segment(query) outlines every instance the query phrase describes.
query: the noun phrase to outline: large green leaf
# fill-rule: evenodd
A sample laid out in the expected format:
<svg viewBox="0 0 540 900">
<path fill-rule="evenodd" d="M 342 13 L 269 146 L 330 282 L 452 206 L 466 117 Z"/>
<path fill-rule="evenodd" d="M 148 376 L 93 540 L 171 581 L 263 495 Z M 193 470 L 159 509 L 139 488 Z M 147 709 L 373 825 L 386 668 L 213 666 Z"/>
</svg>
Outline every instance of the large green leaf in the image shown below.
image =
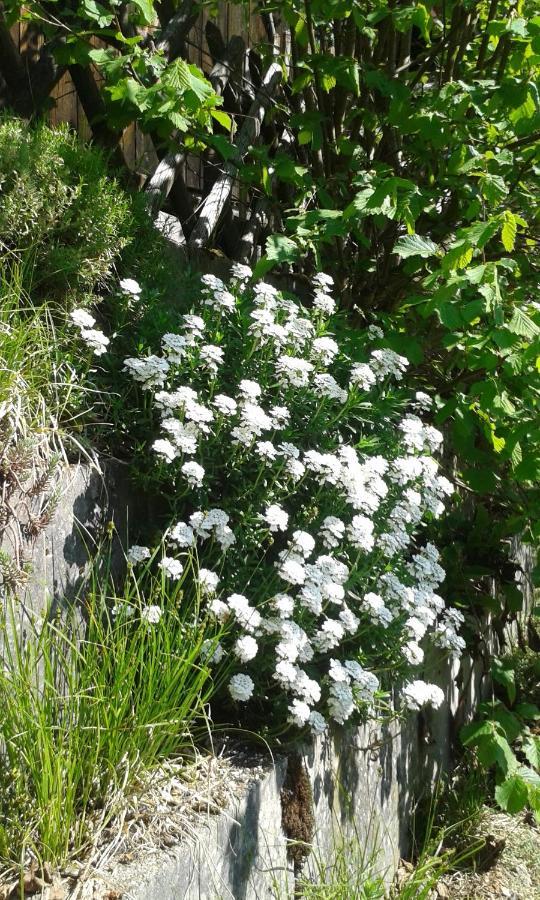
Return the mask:
<svg viewBox="0 0 540 900">
<path fill-rule="evenodd" d="M 419 256 L 426 258 L 436 255 L 438 248 L 437 244 L 429 238 L 414 234 L 401 237 L 395 245 L 394 250 L 400 257 L 405 258 L 415 256 Z"/>
<path fill-rule="evenodd" d="M 513 814 L 518 812 L 526 806 L 528 798 L 528 791 L 527 786 L 521 776 L 516 774 L 509 777 L 496 787 L 495 792 L 495 798 L 500 807 L 507 812 Z"/>
</svg>

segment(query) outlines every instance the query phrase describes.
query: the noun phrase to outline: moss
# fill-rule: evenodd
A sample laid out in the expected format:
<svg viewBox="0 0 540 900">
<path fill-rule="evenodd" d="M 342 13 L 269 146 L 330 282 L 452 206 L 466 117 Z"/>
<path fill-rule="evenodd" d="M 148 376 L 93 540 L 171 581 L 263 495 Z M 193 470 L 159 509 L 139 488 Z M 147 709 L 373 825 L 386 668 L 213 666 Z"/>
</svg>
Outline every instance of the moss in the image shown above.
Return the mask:
<svg viewBox="0 0 540 900">
<path fill-rule="evenodd" d="M 288 853 L 297 865 L 310 853 L 314 832 L 313 797 L 309 778 L 299 753 L 295 752 L 289 755 L 286 778 L 281 794 L 282 826 L 289 842 Z"/>
</svg>

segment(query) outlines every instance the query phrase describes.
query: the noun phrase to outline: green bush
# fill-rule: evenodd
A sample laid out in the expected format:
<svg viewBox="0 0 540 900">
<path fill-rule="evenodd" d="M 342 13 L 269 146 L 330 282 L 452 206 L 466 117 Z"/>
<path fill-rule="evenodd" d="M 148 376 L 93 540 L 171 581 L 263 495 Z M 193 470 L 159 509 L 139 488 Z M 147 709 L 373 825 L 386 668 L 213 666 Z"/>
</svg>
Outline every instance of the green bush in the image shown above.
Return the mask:
<svg viewBox="0 0 540 900">
<path fill-rule="evenodd" d="M 87 147 L 65 127 L 53 129 L 43 125 L 31 129 L 21 120 L 2 118 L 0 123 L 0 254 L 5 260 L 17 260 L 24 267 L 27 288 L 31 285 L 34 297 L 74 298 L 104 285 L 111 273 L 115 260 L 124 247 L 133 240 L 140 208 L 109 174 L 106 157 L 93 147 Z"/>
</svg>

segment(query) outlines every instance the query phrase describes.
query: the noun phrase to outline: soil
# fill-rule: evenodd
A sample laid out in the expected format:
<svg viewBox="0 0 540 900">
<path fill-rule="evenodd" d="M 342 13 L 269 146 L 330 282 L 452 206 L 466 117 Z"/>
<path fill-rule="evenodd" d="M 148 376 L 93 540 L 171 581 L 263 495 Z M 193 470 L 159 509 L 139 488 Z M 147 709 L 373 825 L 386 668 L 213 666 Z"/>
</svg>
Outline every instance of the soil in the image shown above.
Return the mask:
<svg viewBox="0 0 540 900">
<path fill-rule="evenodd" d="M 479 854 L 475 870 L 460 871 L 446 875 L 432 893 L 432 900 L 492 900 L 497 897 L 503 900 L 540 900 L 540 828 L 529 814 L 511 816 L 501 812 L 486 809 L 479 824 L 479 836 L 486 838 L 486 849 Z"/>
</svg>

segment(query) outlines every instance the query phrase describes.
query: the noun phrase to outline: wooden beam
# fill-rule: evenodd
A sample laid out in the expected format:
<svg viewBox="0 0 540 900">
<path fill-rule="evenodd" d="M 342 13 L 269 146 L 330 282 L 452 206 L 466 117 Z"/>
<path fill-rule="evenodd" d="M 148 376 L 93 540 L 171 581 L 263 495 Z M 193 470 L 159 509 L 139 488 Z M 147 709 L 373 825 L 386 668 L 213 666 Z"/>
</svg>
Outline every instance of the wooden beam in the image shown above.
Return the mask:
<svg viewBox="0 0 540 900">
<path fill-rule="evenodd" d="M 198 250 L 206 247 L 215 231 L 228 200 L 241 163 L 249 148 L 259 135 L 261 125 L 274 93 L 282 79 L 282 70 L 280 64 L 272 63 L 265 74 L 260 87 L 239 133 L 234 158 L 226 162 L 222 173 L 217 179 L 204 202 L 197 222 L 188 241 L 189 247 Z"/>
</svg>

